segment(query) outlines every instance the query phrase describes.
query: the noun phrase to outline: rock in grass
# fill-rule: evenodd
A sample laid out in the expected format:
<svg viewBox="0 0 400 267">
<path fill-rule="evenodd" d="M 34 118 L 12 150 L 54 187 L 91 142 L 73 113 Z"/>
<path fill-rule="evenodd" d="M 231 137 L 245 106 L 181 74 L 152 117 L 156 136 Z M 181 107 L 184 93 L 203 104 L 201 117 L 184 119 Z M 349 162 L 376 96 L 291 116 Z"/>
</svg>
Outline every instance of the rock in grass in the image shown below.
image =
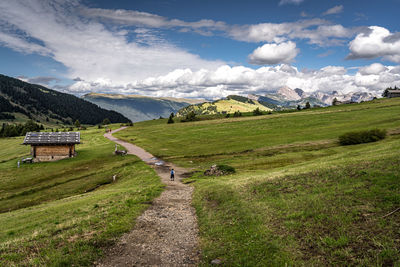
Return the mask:
<svg viewBox="0 0 400 267">
<path fill-rule="evenodd" d="M 219 265 L 223 262 L 219 259 L 215 259 L 211 261 L 211 264 L 215 265 Z"/>
</svg>

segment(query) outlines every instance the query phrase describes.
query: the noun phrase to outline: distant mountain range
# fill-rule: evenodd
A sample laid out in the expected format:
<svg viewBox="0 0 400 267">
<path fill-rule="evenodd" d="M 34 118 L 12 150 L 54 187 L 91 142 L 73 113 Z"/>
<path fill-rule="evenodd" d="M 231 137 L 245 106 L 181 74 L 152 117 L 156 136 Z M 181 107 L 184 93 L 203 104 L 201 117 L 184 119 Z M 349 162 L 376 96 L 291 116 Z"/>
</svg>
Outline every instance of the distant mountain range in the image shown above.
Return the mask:
<svg viewBox="0 0 400 267">
<path fill-rule="evenodd" d="M 90 124 L 92 125 L 101 123 L 107 117 L 112 123 L 124 123 L 129 122 L 129 119 L 117 112 L 103 109 L 96 105 L 79 98 L 75 96 L 63 93 L 38 85 L 28 83 L 8 76 L 0 75 L 0 120 L 17 121 L 23 122 L 29 119 L 49 124 L 72 124 L 78 119 L 81 124 Z"/>
<path fill-rule="evenodd" d="M 346 94 L 341 94 L 335 91 L 328 93 L 316 92 L 309 94 L 299 88 L 293 89 L 286 86 L 281 88 L 274 93 L 270 93 L 263 95 L 250 94 L 246 97 L 242 96 L 232 95 L 222 99 L 207 103 L 197 104 L 182 108 L 177 114 L 179 116 L 183 116 L 192 111 L 199 115 L 202 114 L 217 114 L 234 113 L 235 111 L 246 112 L 252 111 L 258 107 L 259 109 L 264 111 L 273 110 L 278 110 L 295 108 L 299 105 L 303 108 L 308 101 L 311 106 L 320 106 L 320 107 L 332 105 L 332 103 L 335 98 L 340 102 L 337 103 L 346 103 L 366 101 L 372 100 L 375 96 L 374 94 L 361 92 Z"/>
<path fill-rule="evenodd" d="M 90 93 L 83 96 L 82 98 L 103 108 L 116 111 L 122 114 L 128 118 L 133 122 L 155 119 L 158 119 L 160 116 L 166 118 L 172 113 L 175 113 L 182 108 L 191 105 L 205 102 L 207 100 L 201 99 L 167 98 L 168 97 L 151 97 L 136 95 L 105 94 L 96 93 Z"/>
<path fill-rule="evenodd" d="M 370 93 L 362 92 L 358 92 L 346 94 L 338 93 L 337 91 L 333 91 L 328 93 L 324 92 L 319 92 L 307 93 L 300 88 L 292 89 L 286 86 L 281 88 L 275 93 L 269 93 L 262 96 L 258 95 L 248 95 L 248 98 L 256 100 L 263 102 L 267 102 L 275 105 L 279 108 L 287 108 L 296 107 L 297 105 L 304 106 L 308 101 L 311 106 L 327 106 L 332 105 L 332 103 L 335 98 L 339 101 L 343 103 L 357 102 L 366 101 L 372 100 L 376 95 Z"/>
<path fill-rule="evenodd" d="M 221 99 L 213 101 L 208 101 L 204 99 L 194 99 L 153 97 L 135 95 L 105 94 L 97 93 L 90 93 L 83 96 L 83 99 L 98 105 L 103 108 L 116 111 L 124 115 L 134 122 L 160 118 L 160 116 L 166 118 L 173 112 L 178 116 L 184 116 L 192 111 L 197 115 L 216 114 L 226 114 L 233 113 L 237 111 L 244 112 L 250 112 L 257 108 L 263 111 L 279 110 L 286 109 L 295 108 L 299 105 L 304 107 L 308 101 L 311 106 L 327 106 L 331 105 L 334 98 L 343 103 L 350 102 L 358 102 L 370 100 L 375 96 L 369 93 L 361 93 L 341 94 L 335 91 L 329 93 L 315 92 L 310 94 L 299 88 L 293 89 L 286 87 L 282 87 L 274 93 L 270 93 L 263 95 L 257 95 L 251 94 L 246 97 L 235 95 L 231 95 Z"/>
</svg>

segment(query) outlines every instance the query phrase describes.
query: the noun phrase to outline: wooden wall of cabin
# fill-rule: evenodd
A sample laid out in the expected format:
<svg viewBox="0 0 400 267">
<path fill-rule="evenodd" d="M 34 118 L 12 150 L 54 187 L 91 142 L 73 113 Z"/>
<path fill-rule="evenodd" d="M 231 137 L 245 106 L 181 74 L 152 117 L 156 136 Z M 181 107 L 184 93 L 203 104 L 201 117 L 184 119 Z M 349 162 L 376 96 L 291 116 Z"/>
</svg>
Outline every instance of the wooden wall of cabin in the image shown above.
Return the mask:
<svg viewBox="0 0 400 267">
<path fill-rule="evenodd" d="M 52 146 L 33 146 L 32 149 L 33 149 L 32 154 L 34 157 L 47 156 L 74 156 L 75 151 L 74 146 L 75 145 L 54 145 Z"/>
</svg>

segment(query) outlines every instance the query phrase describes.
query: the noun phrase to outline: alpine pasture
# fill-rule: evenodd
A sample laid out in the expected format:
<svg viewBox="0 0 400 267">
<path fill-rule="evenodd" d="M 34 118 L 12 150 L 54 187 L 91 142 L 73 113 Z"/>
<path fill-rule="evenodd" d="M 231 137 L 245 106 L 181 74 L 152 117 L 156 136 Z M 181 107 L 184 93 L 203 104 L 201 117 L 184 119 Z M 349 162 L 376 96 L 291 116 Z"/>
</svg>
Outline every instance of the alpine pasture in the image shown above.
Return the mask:
<svg viewBox="0 0 400 267">
<path fill-rule="evenodd" d="M 0 266 L 88 266 L 101 256 L 104 248 L 113 244 L 121 234 L 130 230 L 135 223 L 134 219 L 146 209 L 153 198 L 159 195 L 163 188 L 159 178 L 152 169 L 136 157 L 131 155 L 121 156 L 113 155 L 114 143 L 103 137 L 104 129 L 91 128 L 80 132 L 82 144 L 77 145 L 77 157 L 54 162 L 23 164 L 17 169 L 17 161 L 29 154 L 30 146 L 22 146 L 23 137 L 0 139 L 1 150 L 0 158 Z M 112 177 L 116 174 L 116 182 Z"/>
<path fill-rule="evenodd" d="M 388 266 L 400 264 L 400 204 L 400 99 L 380 99 L 369 102 L 306 110 L 292 113 L 276 113 L 270 115 L 167 124 L 165 119 L 143 122 L 116 134 L 118 138 L 135 143 L 156 156 L 193 170 L 186 181 L 194 186 L 194 203 L 199 221 L 202 264 L 209 265 L 214 258 L 229 266 L 338 265 Z M 340 146 L 338 137 L 347 132 L 370 129 L 387 129 L 388 135 L 384 140 L 371 143 L 347 146 Z M 227 164 L 237 169 L 235 174 L 224 176 L 204 176 L 203 172 L 213 164 Z"/>
</svg>

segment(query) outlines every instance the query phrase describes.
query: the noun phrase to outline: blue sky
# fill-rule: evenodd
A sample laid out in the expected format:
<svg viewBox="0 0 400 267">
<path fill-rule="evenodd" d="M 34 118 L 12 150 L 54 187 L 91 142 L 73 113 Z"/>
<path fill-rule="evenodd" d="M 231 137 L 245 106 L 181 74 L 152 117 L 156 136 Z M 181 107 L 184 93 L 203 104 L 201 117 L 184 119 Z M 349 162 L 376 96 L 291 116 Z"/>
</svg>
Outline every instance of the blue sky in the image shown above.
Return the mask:
<svg viewBox="0 0 400 267">
<path fill-rule="evenodd" d="M 47 86 L 54 89 L 81 95 L 90 91 L 158 96 L 218 98 L 231 94 L 263 94 L 284 86 L 303 88 L 307 93 L 337 91 L 343 92 L 360 91 L 378 94 L 388 86 L 400 85 L 400 27 L 397 21 L 400 8 L 400 0 L 369 1 L 259 0 L 250 1 L 206 0 L 199 1 L 161 0 L 129 1 L 59 0 L 0 1 L 0 73 Z"/>
</svg>

